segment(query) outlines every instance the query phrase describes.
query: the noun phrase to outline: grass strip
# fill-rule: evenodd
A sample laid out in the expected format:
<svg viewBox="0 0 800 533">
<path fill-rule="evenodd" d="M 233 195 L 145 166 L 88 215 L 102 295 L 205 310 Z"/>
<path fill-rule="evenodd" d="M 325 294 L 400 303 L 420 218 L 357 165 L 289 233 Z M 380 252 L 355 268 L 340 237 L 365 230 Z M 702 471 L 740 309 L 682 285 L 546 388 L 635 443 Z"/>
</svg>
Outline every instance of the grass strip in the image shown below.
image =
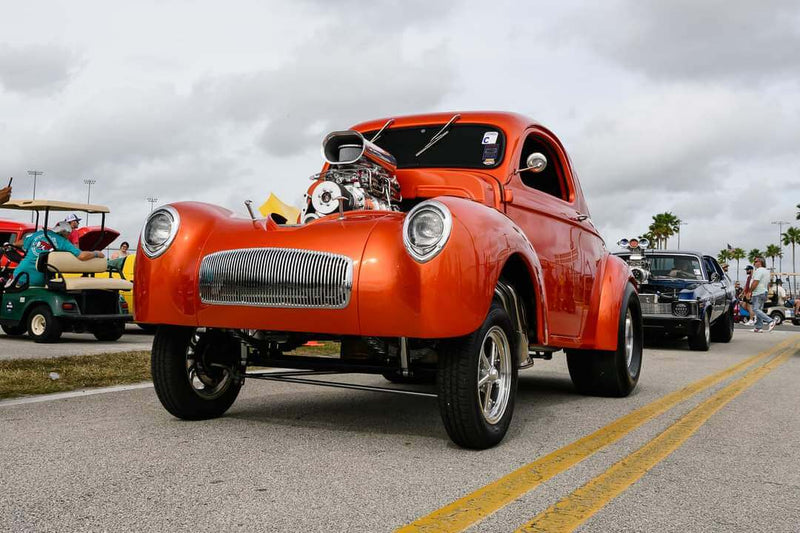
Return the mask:
<svg viewBox="0 0 800 533">
<path fill-rule="evenodd" d="M 23 359 L 0 361 L 0 398 L 10 398 L 19 396 L 62 392 L 91 387 L 102 387 L 150 381 L 150 351 L 130 351 L 123 352 L 80 356 L 39 359 Z M 51 379 L 51 373 L 58 373 L 58 379 Z"/>
<path fill-rule="evenodd" d="M 135 383 L 151 380 L 150 367 L 150 350 L 38 359 L 20 359 L 0 361 L 0 399 L 31 395 L 54 393 L 94 387 L 103 387 Z M 339 355 L 339 342 L 324 342 L 322 346 L 302 346 L 286 355 L 326 356 Z M 53 379 L 49 376 L 54 372 L 59 375 L 58 379 Z"/>
</svg>

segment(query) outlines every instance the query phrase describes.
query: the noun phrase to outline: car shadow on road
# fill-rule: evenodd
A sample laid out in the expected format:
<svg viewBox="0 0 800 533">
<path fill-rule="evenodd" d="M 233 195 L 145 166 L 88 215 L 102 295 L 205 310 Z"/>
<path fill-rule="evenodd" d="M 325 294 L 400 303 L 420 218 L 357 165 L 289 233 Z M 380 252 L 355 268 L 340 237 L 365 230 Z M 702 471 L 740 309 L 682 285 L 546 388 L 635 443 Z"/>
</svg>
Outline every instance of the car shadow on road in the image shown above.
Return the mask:
<svg viewBox="0 0 800 533">
<path fill-rule="evenodd" d="M 248 397 L 238 399 L 225 418 L 294 428 L 323 429 L 339 432 L 413 436 L 449 440 L 442 424 L 436 398 L 316 387 L 284 389 L 285 384 L 257 383 L 253 380 L 247 384 Z M 569 378 L 522 373 L 520 377 L 517 395 L 515 418 L 510 429 L 509 437 L 534 430 L 537 422 L 537 414 L 548 407 L 586 399 L 576 393 Z M 365 377 L 358 379 L 359 383 L 384 387 L 388 384 L 380 378 Z M 413 390 L 435 392 L 435 387 L 417 387 Z M 257 390 L 263 390 L 263 396 L 258 394 Z"/>
</svg>

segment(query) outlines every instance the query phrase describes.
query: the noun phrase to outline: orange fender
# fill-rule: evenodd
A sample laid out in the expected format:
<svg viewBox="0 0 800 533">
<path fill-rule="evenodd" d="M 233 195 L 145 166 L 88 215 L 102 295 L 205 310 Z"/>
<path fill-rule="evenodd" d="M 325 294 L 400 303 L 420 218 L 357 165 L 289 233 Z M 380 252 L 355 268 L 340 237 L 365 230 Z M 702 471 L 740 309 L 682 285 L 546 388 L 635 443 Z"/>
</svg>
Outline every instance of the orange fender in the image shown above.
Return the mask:
<svg viewBox="0 0 800 533">
<path fill-rule="evenodd" d="M 635 281 L 632 277 L 628 266 L 623 260 L 616 256 L 609 254 L 605 257 L 599 274 L 600 282 L 600 294 L 596 308 L 591 311 L 596 318 L 595 339 L 591 348 L 599 350 L 617 350 L 619 324 L 622 300 L 627 284 L 630 283 L 636 286 Z"/>
</svg>

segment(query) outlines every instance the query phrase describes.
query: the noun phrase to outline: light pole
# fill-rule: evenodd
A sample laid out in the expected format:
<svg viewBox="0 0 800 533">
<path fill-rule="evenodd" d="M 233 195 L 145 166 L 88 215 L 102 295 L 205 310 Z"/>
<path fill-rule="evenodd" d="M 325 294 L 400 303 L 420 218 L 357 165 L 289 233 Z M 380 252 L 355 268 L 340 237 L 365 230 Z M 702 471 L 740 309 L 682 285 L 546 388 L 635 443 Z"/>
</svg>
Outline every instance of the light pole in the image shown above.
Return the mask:
<svg viewBox="0 0 800 533">
<path fill-rule="evenodd" d="M 151 206 L 150 211 L 152 212 L 154 208 L 154 204 L 159 201 L 157 197 L 154 197 L 150 196 L 152 197 L 147 197 L 146 199 L 150 204 Z"/>
<path fill-rule="evenodd" d="M 90 204 L 91 187 L 96 183 L 96 179 L 84 179 L 82 182 L 88 186 L 87 197 L 87 204 Z M 86 226 L 90 225 L 89 224 L 89 213 L 87 210 L 86 221 Z"/>
<path fill-rule="evenodd" d="M 783 233 L 782 228 L 783 225 L 789 225 L 790 222 L 780 220 L 778 221 L 772 221 L 771 224 L 779 225 L 779 236 L 778 245 L 780 249 L 779 260 L 779 272 L 782 272 L 782 237 Z"/>
<path fill-rule="evenodd" d="M 43 175 L 45 172 L 38 170 L 28 170 L 27 173 L 28 175 L 33 176 L 34 181 L 33 186 L 33 193 L 32 200 L 35 200 L 36 196 L 36 187 L 37 177 Z M 33 222 L 34 218 L 34 214 L 35 213 L 31 212 L 31 221 Z"/>
<path fill-rule="evenodd" d="M 680 250 L 680 240 L 681 230 L 681 226 L 688 225 L 688 222 L 679 222 L 678 229 L 677 237 L 678 237 L 677 249 Z"/>
</svg>

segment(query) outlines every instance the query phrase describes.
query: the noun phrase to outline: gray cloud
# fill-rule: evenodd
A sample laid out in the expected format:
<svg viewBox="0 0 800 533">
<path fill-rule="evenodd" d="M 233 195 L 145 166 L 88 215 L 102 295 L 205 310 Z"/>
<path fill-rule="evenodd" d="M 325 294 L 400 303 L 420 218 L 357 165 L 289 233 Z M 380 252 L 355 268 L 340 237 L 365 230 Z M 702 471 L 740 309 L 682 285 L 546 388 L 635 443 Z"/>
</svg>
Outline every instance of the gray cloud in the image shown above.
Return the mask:
<svg viewBox="0 0 800 533">
<path fill-rule="evenodd" d="M 800 66 L 800 4 L 792 0 L 767 0 L 759 2 L 727 2 L 723 0 L 696 1 L 644 2 L 633 0 L 619 0 L 587 6 L 581 3 L 580 9 L 563 20 L 555 34 L 559 40 L 574 40 L 589 46 L 597 53 L 633 71 L 643 73 L 652 78 L 670 81 L 678 79 L 691 80 L 733 79 L 746 83 L 760 83 L 768 79 L 789 77 L 797 81 Z"/>
<path fill-rule="evenodd" d="M 15 47 L 5 44 L 0 44 L 0 83 L 7 91 L 25 94 L 40 95 L 48 95 L 63 89 L 77 72 L 81 65 L 81 57 L 70 49 L 53 44 L 43 45 L 31 45 Z"/>
</svg>

